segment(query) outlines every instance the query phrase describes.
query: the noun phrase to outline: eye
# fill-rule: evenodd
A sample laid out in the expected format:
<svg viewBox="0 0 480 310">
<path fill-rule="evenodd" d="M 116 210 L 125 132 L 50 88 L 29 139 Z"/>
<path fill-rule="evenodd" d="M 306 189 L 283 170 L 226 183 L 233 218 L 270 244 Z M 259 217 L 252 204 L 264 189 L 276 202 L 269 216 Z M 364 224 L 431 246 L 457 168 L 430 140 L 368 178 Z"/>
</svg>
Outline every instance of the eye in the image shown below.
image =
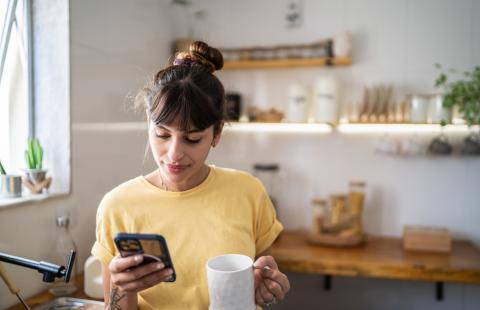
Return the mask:
<svg viewBox="0 0 480 310">
<path fill-rule="evenodd" d="M 162 133 L 155 132 L 155 135 L 157 138 L 164 139 L 164 140 L 169 138 L 170 136 L 170 135 Z"/>
<path fill-rule="evenodd" d="M 191 144 L 198 144 L 201 140 L 201 138 L 194 139 L 187 137 L 185 137 L 185 141 Z"/>
</svg>

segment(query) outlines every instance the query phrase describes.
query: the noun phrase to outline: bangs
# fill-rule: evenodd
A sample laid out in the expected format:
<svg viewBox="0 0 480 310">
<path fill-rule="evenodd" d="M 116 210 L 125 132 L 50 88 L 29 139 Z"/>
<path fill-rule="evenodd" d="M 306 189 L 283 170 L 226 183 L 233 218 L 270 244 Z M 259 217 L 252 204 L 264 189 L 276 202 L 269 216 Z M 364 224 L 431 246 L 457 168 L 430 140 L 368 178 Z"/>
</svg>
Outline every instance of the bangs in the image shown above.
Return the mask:
<svg viewBox="0 0 480 310">
<path fill-rule="evenodd" d="M 211 99 L 199 88 L 193 83 L 191 83 L 187 80 L 173 82 L 164 87 L 155 100 L 150 112 L 153 122 L 158 126 L 163 124 L 170 125 L 178 121 L 179 130 L 185 131 L 196 130 L 204 130 L 211 126 L 216 124 L 221 117 Z"/>
</svg>

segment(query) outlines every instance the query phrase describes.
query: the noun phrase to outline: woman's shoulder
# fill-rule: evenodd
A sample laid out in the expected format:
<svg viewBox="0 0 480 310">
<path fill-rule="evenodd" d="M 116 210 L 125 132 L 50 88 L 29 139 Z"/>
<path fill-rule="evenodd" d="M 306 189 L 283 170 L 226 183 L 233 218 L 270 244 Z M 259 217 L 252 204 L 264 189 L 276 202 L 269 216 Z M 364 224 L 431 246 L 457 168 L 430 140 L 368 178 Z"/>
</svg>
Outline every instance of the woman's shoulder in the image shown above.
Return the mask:
<svg viewBox="0 0 480 310">
<path fill-rule="evenodd" d="M 248 187 L 261 189 L 263 186 L 259 179 L 248 172 L 231 168 L 217 167 L 213 167 L 215 170 L 215 174 L 217 175 L 218 181 L 224 184 L 235 184 L 235 186 L 244 187 Z"/>
<path fill-rule="evenodd" d="M 133 197 L 138 190 L 138 189 L 142 187 L 142 178 L 143 177 L 139 176 L 124 182 L 118 185 L 105 194 L 102 200 L 101 205 L 108 205 L 113 203 L 117 201 L 121 201 Z"/>
</svg>

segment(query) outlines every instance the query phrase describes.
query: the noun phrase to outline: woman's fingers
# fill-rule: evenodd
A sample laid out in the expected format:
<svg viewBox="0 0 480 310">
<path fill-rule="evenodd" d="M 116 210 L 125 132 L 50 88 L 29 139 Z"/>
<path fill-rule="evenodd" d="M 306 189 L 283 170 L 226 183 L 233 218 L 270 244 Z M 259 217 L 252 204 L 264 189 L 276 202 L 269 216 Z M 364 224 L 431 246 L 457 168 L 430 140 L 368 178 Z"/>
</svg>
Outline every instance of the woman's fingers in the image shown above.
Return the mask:
<svg viewBox="0 0 480 310">
<path fill-rule="evenodd" d="M 254 267 L 257 268 L 262 269 L 267 266 L 272 269 L 278 269 L 278 268 L 277 264 L 272 256 L 268 256 L 262 256 L 257 259 L 254 263 Z"/>
<path fill-rule="evenodd" d="M 135 256 L 123 257 L 117 256 L 113 258 L 109 265 L 109 269 L 110 273 L 117 273 L 122 272 L 128 269 L 136 266 L 142 262 L 143 260 L 143 256 L 141 255 L 133 255 Z"/>
<path fill-rule="evenodd" d="M 287 276 L 278 270 L 269 269 L 265 268 L 262 272 L 262 277 L 268 279 L 269 279 L 275 282 L 280 286 L 280 290 L 282 291 L 283 295 L 289 291 L 290 289 L 290 284 L 288 280 Z M 275 287 L 272 283 L 271 286 Z"/>
<path fill-rule="evenodd" d="M 170 267 L 166 269 L 163 269 L 147 275 L 141 278 L 134 281 L 119 285 L 119 288 L 125 291 L 130 292 L 137 292 L 146 289 L 155 285 L 159 283 L 168 281 L 173 273 L 173 271 Z"/>
<path fill-rule="evenodd" d="M 160 262 L 156 262 L 136 267 L 130 269 L 126 272 L 117 273 L 112 275 L 112 280 L 114 284 L 119 285 L 130 282 L 135 281 L 144 277 L 152 273 L 156 272 L 165 268 L 165 264 Z"/>
</svg>

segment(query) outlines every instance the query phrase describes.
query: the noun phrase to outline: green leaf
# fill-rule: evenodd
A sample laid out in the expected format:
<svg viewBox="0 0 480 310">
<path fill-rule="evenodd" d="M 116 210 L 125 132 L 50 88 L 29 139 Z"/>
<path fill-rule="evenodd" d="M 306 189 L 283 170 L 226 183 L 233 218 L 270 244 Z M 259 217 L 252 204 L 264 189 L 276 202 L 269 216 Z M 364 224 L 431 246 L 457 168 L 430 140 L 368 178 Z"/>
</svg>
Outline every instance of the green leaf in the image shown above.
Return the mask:
<svg viewBox="0 0 480 310">
<path fill-rule="evenodd" d="M 6 175 L 7 174 L 0 160 L 0 175 Z"/>
</svg>

